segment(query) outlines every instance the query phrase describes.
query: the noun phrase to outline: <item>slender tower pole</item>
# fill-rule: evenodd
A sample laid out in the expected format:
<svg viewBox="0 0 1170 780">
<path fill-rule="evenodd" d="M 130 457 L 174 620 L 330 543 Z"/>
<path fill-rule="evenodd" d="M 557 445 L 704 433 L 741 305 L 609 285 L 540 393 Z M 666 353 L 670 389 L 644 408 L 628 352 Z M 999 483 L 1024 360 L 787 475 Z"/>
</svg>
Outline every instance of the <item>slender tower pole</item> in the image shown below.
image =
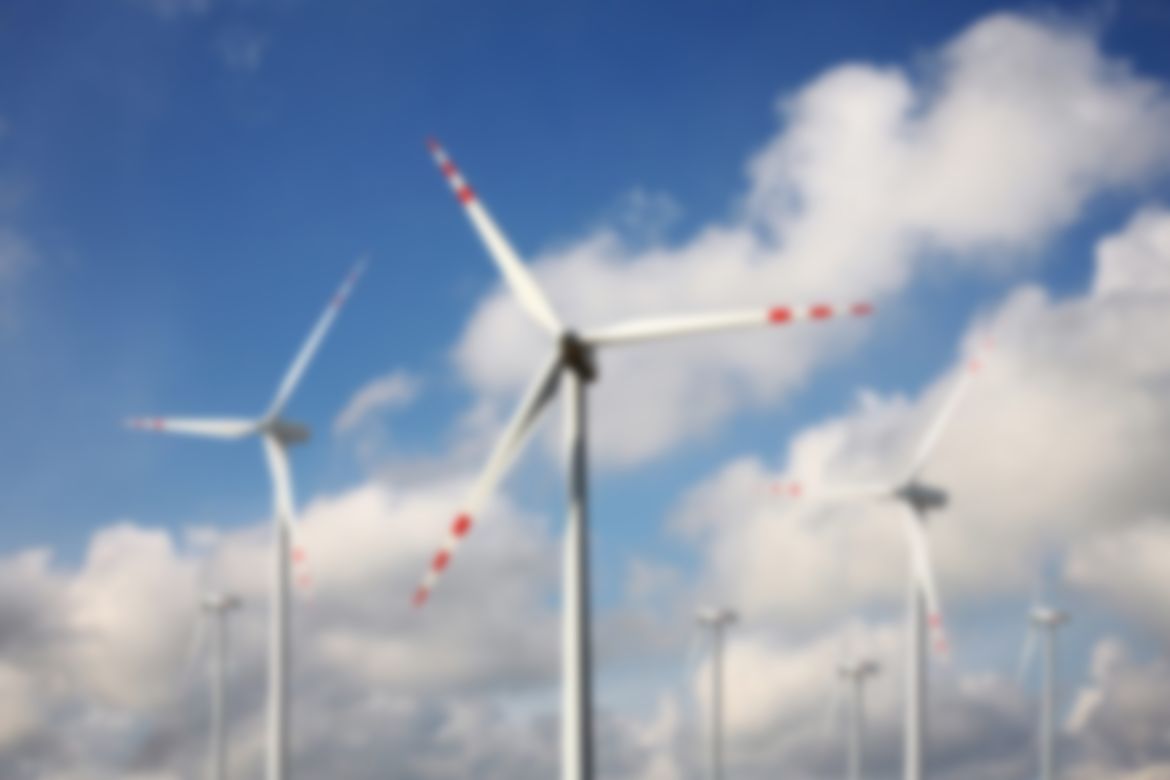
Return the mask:
<svg viewBox="0 0 1170 780">
<path fill-rule="evenodd" d="M 224 614 L 217 604 L 211 604 L 210 609 L 210 616 L 212 636 L 212 668 L 210 732 L 210 760 L 209 775 L 212 780 L 225 780 L 225 770 L 223 722 L 224 718 L 224 673 L 225 667 Z"/>
<path fill-rule="evenodd" d="M 240 600 L 234 596 L 222 594 L 214 594 L 205 599 L 203 607 L 208 614 L 207 618 L 211 625 L 211 667 L 209 759 L 208 773 L 210 780 L 227 780 L 226 742 L 225 737 L 226 685 L 226 663 L 228 636 L 228 623 L 230 612 L 240 607 Z"/>
<path fill-rule="evenodd" d="M 584 434 L 586 419 L 586 399 L 583 379 L 573 369 L 564 373 L 565 433 L 569 495 L 568 520 L 565 533 L 563 556 L 563 590 L 565 602 L 562 612 L 563 695 L 562 706 L 562 780 L 593 780 L 593 752 L 590 609 L 586 444 Z"/>
<path fill-rule="evenodd" d="M 710 730 L 710 768 L 711 780 L 723 780 L 723 646 L 725 629 L 737 620 L 737 614 L 731 609 L 724 608 L 716 610 L 701 610 L 697 617 L 698 623 L 712 629 L 712 660 Z"/>
<path fill-rule="evenodd" d="M 840 674 L 847 686 L 848 728 L 846 738 L 846 763 L 848 780 L 860 780 L 862 763 L 865 727 L 865 686 L 869 677 L 877 675 L 880 667 L 875 661 L 867 661 L 845 663 L 840 668 Z"/>
<path fill-rule="evenodd" d="M 849 780 L 860 780 L 861 723 L 860 701 L 862 694 L 862 683 L 860 675 L 851 670 L 848 676 L 849 694 L 849 725 L 847 739 L 847 776 Z"/>
<path fill-rule="evenodd" d="M 1039 754 L 1040 780 L 1055 780 L 1056 773 L 1055 752 L 1055 714 L 1057 706 L 1057 657 L 1056 652 L 1057 632 L 1068 619 L 1067 614 L 1058 610 L 1047 608 L 1038 608 L 1033 613 L 1032 619 L 1036 630 L 1041 633 L 1043 669 L 1042 687 L 1040 709 L 1040 728 L 1038 748 Z"/>
<path fill-rule="evenodd" d="M 909 608 L 907 621 L 905 681 L 904 767 L 903 780 L 922 780 L 924 773 L 925 751 L 925 705 L 927 692 L 926 643 L 925 621 L 926 605 L 917 576 L 913 572 L 909 578 L 908 589 Z"/>
<path fill-rule="evenodd" d="M 264 442 L 274 484 L 274 506 L 272 554 L 269 653 L 269 703 L 267 780 L 286 780 L 289 748 L 289 709 L 288 705 L 290 644 L 289 621 L 290 614 L 289 595 L 291 542 L 290 537 L 294 513 L 294 502 L 288 470 L 287 452 L 278 436 L 270 433 L 265 435 Z"/>
</svg>

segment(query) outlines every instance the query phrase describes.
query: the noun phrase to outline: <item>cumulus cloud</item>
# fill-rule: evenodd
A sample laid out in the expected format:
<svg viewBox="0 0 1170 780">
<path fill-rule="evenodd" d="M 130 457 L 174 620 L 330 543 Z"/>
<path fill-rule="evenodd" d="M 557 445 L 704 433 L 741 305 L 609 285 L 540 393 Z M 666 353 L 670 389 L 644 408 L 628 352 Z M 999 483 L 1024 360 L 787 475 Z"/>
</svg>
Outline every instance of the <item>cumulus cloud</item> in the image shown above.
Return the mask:
<svg viewBox="0 0 1170 780">
<path fill-rule="evenodd" d="M 370 381 L 356 391 L 335 418 L 333 426 L 334 433 L 349 433 L 372 416 L 381 412 L 400 409 L 410 404 L 417 396 L 421 388 L 421 380 L 412 374 L 402 371 L 395 371 Z"/>
<path fill-rule="evenodd" d="M 778 103 L 781 130 L 751 157 L 746 188 L 729 220 L 702 226 L 680 244 L 630 245 L 617 230 L 601 229 L 536 255 L 535 273 L 567 320 L 584 328 L 632 316 L 820 299 L 887 298 L 905 288 L 918 268 L 991 266 L 1002 270 L 1028 261 L 1057 231 L 1071 224 L 1100 194 L 1141 187 L 1163 172 L 1170 161 L 1170 102 L 1163 87 L 1103 52 L 1091 30 L 1001 13 L 977 23 L 914 70 L 851 63 L 831 70 Z M 706 433 L 735 412 L 776 402 L 803 385 L 817 365 L 836 359 L 865 334 L 856 323 L 825 328 L 794 328 L 790 332 L 722 335 L 605 354 L 597 394 L 593 447 L 603 465 L 638 463 Z M 502 290 L 481 302 L 454 351 L 457 366 L 474 389 L 498 401 L 512 398 L 534 369 L 545 340 Z"/>
<path fill-rule="evenodd" d="M 1170 226 L 1170 212 L 1152 206 L 1098 246 L 1098 274 L 1087 293 L 1058 301 L 1037 287 L 1022 286 L 972 328 L 968 343 L 994 333 L 995 348 L 926 471 L 925 479 L 949 489 L 953 506 L 931 522 L 936 563 L 945 596 L 956 603 L 1019 591 L 1046 550 L 1072 548 L 1070 579 L 1120 598 L 1121 590 L 1158 592 L 1156 553 L 1161 529 L 1154 526 L 1118 534 L 1117 530 L 1164 509 L 1170 497 L 1161 473 L 1170 454 L 1170 405 L 1165 401 L 1170 357 L 1163 334 L 1170 326 L 1170 294 L 1157 282 L 1170 263 L 1170 253 L 1158 256 L 1149 237 Z M 682 501 L 674 523 L 681 533 L 709 540 L 707 571 L 715 586 L 745 606 L 785 619 L 815 624 L 860 604 L 897 605 L 903 591 L 905 556 L 895 510 L 876 505 L 835 505 L 776 499 L 765 487 L 782 478 L 796 478 L 812 485 L 891 479 L 932 417 L 958 372 L 948 372 L 914 398 L 863 393 L 855 409 L 796 435 L 781 471 L 748 456 L 725 466 Z M 842 587 L 836 523 L 847 523 L 851 550 Z M 1115 573 L 1122 559 L 1130 560 L 1125 574 Z M 735 516 L 737 524 L 717 522 Z"/>
</svg>

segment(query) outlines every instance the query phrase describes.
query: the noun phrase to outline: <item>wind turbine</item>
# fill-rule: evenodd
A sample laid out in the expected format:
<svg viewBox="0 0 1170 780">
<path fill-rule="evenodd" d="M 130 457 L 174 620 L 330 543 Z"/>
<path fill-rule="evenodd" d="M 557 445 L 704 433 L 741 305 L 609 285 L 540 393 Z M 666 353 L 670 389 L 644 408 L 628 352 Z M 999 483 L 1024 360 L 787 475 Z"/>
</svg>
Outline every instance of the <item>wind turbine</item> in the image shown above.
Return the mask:
<svg viewBox="0 0 1170 780">
<path fill-rule="evenodd" d="M 907 467 L 894 482 L 839 487 L 817 492 L 817 499 L 895 502 L 902 509 L 903 529 L 909 554 L 907 633 L 905 668 L 904 780 L 921 780 L 924 775 L 927 683 L 926 644 L 928 628 L 936 654 L 947 656 L 949 649 L 926 531 L 928 513 L 942 509 L 948 504 L 948 495 L 942 488 L 923 481 L 921 476 L 930 456 L 968 389 L 971 379 L 981 369 L 981 360 L 978 355 L 969 360 L 935 417 L 920 440 Z M 783 489 L 792 496 L 801 496 L 804 490 L 798 482 Z"/>
<path fill-rule="evenodd" d="M 727 629 L 738 620 L 738 615 L 734 610 L 727 608 L 707 608 L 699 611 L 696 617 L 697 623 L 711 630 L 712 636 L 711 719 L 709 736 L 711 741 L 710 757 L 711 767 L 711 780 L 723 780 L 723 650 L 724 636 Z"/>
<path fill-rule="evenodd" d="M 1041 780 L 1054 780 L 1056 768 L 1055 761 L 1055 712 L 1057 704 L 1057 669 L 1056 646 L 1057 632 L 1069 619 L 1068 614 L 1060 610 L 1038 603 L 1033 606 L 1030 615 L 1030 622 L 1021 657 L 1020 668 L 1021 680 L 1026 674 L 1034 657 L 1038 636 L 1042 646 L 1042 687 L 1039 717 L 1038 755 Z"/>
<path fill-rule="evenodd" d="M 865 726 L 865 687 L 869 679 L 876 676 L 880 671 L 878 662 L 868 659 L 841 661 L 837 667 L 838 685 L 845 687 L 846 714 L 847 718 L 846 741 L 846 763 L 848 780 L 860 780 Z M 835 694 L 836 701 L 840 694 Z"/>
<path fill-rule="evenodd" d="M 199 621 L 191 651 L 192 662 L 201 648 L 205 627 L 209 627 L 211 642 L 209 677 L 210 691 L 210 714 L 208 772 L 209 780 L 227 780 L 226 743 L 224 733 L 224 717 L 226 701 L 225 688 L 228 624 L 231 613 L 240 608 L 242 601 L 237 597 L 228 593 L 208 592 L 201 601 Z"/>
<path fill-rule="evenodd" d="M 711 314 L 641 319 L 581 334 L 562 323 L 546 297 L 505 236 L 445 151 L 432 138 L 427 145 L 482 242 L 524 311 L 554 339 L 554 349 L 535 376 L 474 485 L 463 511 L 457 514 L 440 549 L 435 554 L 413 600 L 417 607 L 425 603 L 457 547 L 470 531 L 476 515 L 521 450 L 540 415 L 556 394 L 558 383 L 563 383 L 568 486 L 568 518 L 563 550 L 562 695 L 562 777 L 566 780 L 592 780 L 593 773 L 587 517 L 586 409 L 585 387 L 597 378 L 596 353 L 599 348 L 735 328 L 787 324 L 800 320 L 824 321 L 839 315 L 868 315 L 872 308 L 864 302 L 840 308 L 825 304 L 799 307 L 760 308 Z"/>
<path fill-rule="evenodd" d="M 266 776 L 269 780 L 285 780 L 287 775 L 289 719 L 288 703 L 290 639 L 289 630 L 289 584 L 290 545 L 295 519 L 294 495 L 287 448 L 308 440 L 311 431 L 304 425 L 284 419 L 283 411 L 364 268 L 364 263 L 358 263 L 348 275 L 314 326 L 285 374 L 267 411 L 260 418 L 133 418 L 127 423 L 130 427 L 143 430 L 225 440 L 258 437 L 261 441 L 272 483 L 274 504 L 270 610 L 267 759 Z"/>
</svg>

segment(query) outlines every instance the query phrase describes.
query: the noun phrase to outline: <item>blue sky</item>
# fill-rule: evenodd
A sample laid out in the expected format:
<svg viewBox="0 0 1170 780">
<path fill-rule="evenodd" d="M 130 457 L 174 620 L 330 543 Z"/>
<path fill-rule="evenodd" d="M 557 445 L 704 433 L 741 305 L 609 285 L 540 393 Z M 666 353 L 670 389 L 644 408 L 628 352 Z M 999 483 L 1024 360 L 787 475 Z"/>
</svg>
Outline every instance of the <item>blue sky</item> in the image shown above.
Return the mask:
<svg viewBox="0 0 1170 780">
<path fill-rule="evenodd" d="M 207 13 L 156 15 L 142 4 L 44 2 L 0 11 L 0 111 L 7 128 L 0 150 L 0 168 L 13 191 L 4 215 L 32 242 L 38 257 L 14 301 L 16 321 L 4 336 L 5 471 L 12 479 L 0 502 L 5 547 L 49 542 L 68 552 L 95 526 L 126 515 L 151 523 L 247 519 L 264 506 L 256 453 L 128 437 L 116 425 L 127 414 L 153 410 L 246 413 L 263 405 L 296 344 L 346 267 L 359 255 L 370 255 L 372 269 L 296 401 L 295 412 L 319 429 L 315 446 L 297 455 L 302 493 L 353 477 L 324 432 L 351 388 L 395 365 L 428 375 L 428 399 L 394 429 L 404 446 L 436 450 L 461 397 L 444 358 L 474 299 L 494 283 L 493 272 L 435 175 L 420 139 L 436 132 L 462 162 L 523 252 L 571 239 L 606 217 L 633 187 L 668 193 L 682 207 L 674 235 L 728 212 L 743 184 L 743 158 L 776 129 L 772 106 L 779 95 L 841 60 L 901 61 L 995 5 L 976 3 L 741 5 L 731 10 L 704 3 L 680 3 L 668 14 L 626 4 L 573 8 L 534 3 L 497 8 L 456 3 L 414 7 L 352 2 L 341 9 L 308 2 L 217 4 Z M 949 338 L 891 351 L 879 343 L 783 413 L 796 421 L 848 396 L 858 378 L 882 387 L 913 386 L 948 358 Z M 1156 4 L 1124 3 L 1111 8 L 1077 5 L 1066 12 L 1078 18 L 1107 18 L 1105 44 L 1146 72 L 1167 73 L 1170 57 L 1158 42 L 1168 23 Z M 969 292 L 944 284 L 897 315 L 888 344 L 902 341 L 914 318 L 970 310 L 998 281 L 975 279 Z M 781 432 L 750 422 L 719 432 L 719 446 L 775 447 Z M 1083 249 L 1080 263 L 1046 264 L 1038 272 L 1057 288 L 1077 288 L 1089 263 Z M 262 43 L 256 67 L 227 63 L 219 47 L 233 36 Z M 698 453 L 652 468 L 654 492 L 678 471 L 694 473 L 708 456 Z M 600 495 L 620 501 L 620 478 Z M 1118 219 L 1109 209 L 1089 230 Z"/>
<path fill-rule="evenodd" d="M 134 435 L 120 427 L 125 416 L 146 413 L 246 415 L 263 411 L 292 354 L 350 265 L 365 256 L 371 265 L 288 411 L 314 428 L 316 438 L 293 456 L 301 500 L 342 494 L 375 478 L 393 484 L 429 464 L 457 462 L 475 406 L 510 397 L 460 359 L 470 322 L 487 322 L 497 276 L 425 151 L 425 136 L 440 137 L 522 253 L 551 267 L 605 229 L 623 236 L 631 259 L 642 245 L 680 254 L 712 227 L 737 227 L 756 177 L 748 164 L 788 129 L 776 105 L 848 63 L 909 76 L 921 101 L 909 114 L 928 114 L 941 46 L 1002 5 L 968 2 L 703 3 L 325 3 L 308 0 L 46 0 L 0 8 L 0 235 L 18 236 L 24 259 L 9 280 L 0 261 L 0 472 L 0 553 L 50 546 L 63 566 L 78 564 L 94 534 L 121 520 L 179 533 L 193 524 L 246 529 L 268 515 L 269 494 L 259 447 Z M 973 263 L 949 263 L 949 246 L 927 248 L 909 280 L 877 290 L 883 306 L 862 340 L 758 403 L 746 403 L 645 458 L 602 458 L 594 478 L 597 586 L 605 609 L 621 608 L 630 562 L 642 559 L 709 583 L 710 550 L 678 530 L 697 485 L 710 484 L 732 460 L 755 457 L 777 474 L 803 457 L 786 449 L 790 437 L 857 410 L 860 387 L 915 404 L 957 358 L 963 336 L 1025 285 L 1035 284 L 1056 299 L 1084 297 L 1093 279 L 1096 241 L 1123 230 L 1141 205 L 1167 199 L 1166 178 L 1095 188 L 1057 226 L 1008 247 L 976 245 Z M 1035 5 L 1024 10 L 1041 24 L 1074 29 L 1152 84 L 1170 83 L 1170 10 L 1153 0 L 1104 4 Z M 330 429 L 356 390 L 391 371 L 415 377 L 421 390 L 409 406 L 371 421 L 372 448 Z M 1007 654 L 985 636 L 1008 630 L 1012 596 L 999 593 L 959 607 L 958 630 L 981 662 L 1004 664 Z M 554 464 L 538 446 L 509 484 L 509 495 L 559 529 L 561 490 Z M 1097 634 L 1120 630 L 1148 649 L 1152 633 L 1088 602 L 1073 654 L 1083 668 Z M 661 213 L 633 208 L 645 194 Z M 387 516 L 387 536 L 404 532 Z"/>
</svg>

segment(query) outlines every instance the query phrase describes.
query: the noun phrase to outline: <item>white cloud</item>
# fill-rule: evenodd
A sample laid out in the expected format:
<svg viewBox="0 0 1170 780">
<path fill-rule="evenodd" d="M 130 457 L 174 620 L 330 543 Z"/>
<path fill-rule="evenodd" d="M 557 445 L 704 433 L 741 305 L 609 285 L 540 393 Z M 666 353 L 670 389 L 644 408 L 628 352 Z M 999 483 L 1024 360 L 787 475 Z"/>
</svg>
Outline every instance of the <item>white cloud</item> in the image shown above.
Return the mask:
<svg viewBox="0 0 1170 780">
<path fill-rule="evenodd" d="M 1162 86 L 1103 53 L 1089 30 L 1002 13 L 979 22 L 927 60 L 919 72 L 857 64 L 834 68 L 779 104 L 783 127 L 751 157 L 747 190 L 731 220 L 701 227 L 685 243 L 634 248 L 606 229 L 536 255 L 534 270 L 568 320 L 583 327 L 632 316 L 819 299 L 887 298 L 905 287 L 918 267 L 990 265 L 1002 269 L 1026 260 L 1101 193 L 1139 187 L 1164 172 L 1170 159 L 1170 104 Z M 782 333 L 724 335 L 605 354 L 593 421 L 593 449 L 603 464 L 640 462 L 709 432 L 734 412 L 775 402 L 802 386 L 815 368 L 838 357 L 865 334 L 863 326 L 853 323 L 830 327 L 801 327 Z M 479 305 L 454 351 L 458 367 L 475 390 L 509 404 L 549 345 L 499 289 Z"/>
<path fill-rule="evenodd" d="M 1020 591 L 1028 580 L 1042 552 L 1071 546 L 1070 578 L 1120 599 L 1129 592 L 1133 610 L 1153 615 L 1157 608 L 1137 601 L 1144 588 L 1156 593 L 1160 527 L 1118 534 L 1118 529 L 1156 513 L 1170 501 L 1170 491 L 1161 475 L 1170 454 L 1170 408 L 1165 392 L 1170 383 L 1170 349 L 1163 335 L 1170 327 L 1170 291 L 1146 282 L 1170 265 L 1170 254 L 1154 255 L 1148 237 L 1170 225 L 1170 212 L 1150 208 L 1099 246 L 1099 273 L 1086 295 L 1056 301 L 1035 287 L 1021 287 L 971 329 L 967 342 L 993 332 L 995 348 L 926 471 L 925 478 L 949 489 L 953 505 L 930 523 L 943 596 L 954 603 Z M 684 533 L 704 539 L 712 587 L 747 608 L 814 626 L 860 604 L 898 605 L 902 597 L 905 568 L 903 542 L 892 510 L 863 505 L 838 506 L 781 500 L 769 495 L 766 487 L 785 476 L 813 484 L 885 479 L 903 462 L 954 378 L 945 375 L 914 399 L 864 394 L 858 406 L 840 417 L 812 427 L 793 437 L 784 476 L 750 457 L 729 463 L 681 502 L 675 525 Z M 847 521 L 851 553 L 843 565 L 834 528 Z M 1132 561 L 1124 575 L 1113 574 L 1123 558 Z"/>
<path fill-rule="evenodd" d="M 417 396 L 421 388 L 421 379 L 405 371 L 395 371 L 368 382 L 355 392 L 334 420 L 333 429 L 335 433 L 347 433 L 352 431 L 375 414 L 389 410 L 396 410 L 408 406 Z"/>
</svg>

